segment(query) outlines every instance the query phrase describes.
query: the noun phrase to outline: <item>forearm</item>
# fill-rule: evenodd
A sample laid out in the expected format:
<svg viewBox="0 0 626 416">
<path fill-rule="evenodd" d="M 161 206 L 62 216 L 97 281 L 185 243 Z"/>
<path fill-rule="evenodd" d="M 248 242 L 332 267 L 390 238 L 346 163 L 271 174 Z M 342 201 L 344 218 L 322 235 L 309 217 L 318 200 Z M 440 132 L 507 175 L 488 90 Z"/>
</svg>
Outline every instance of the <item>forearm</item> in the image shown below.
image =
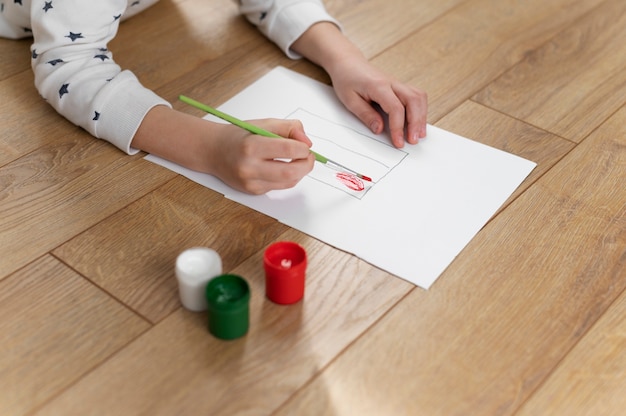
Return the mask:
<svg viewBox="0 0 626 416">
<path fill-rule="evenodd" d="M 165 106 L 157 106 L 150 110 L 140 126 L 133 140 L 133 146 L 176 163 L 193 170 L 210 174 L 236 189 L 253 194 L 261 194 L 273 189 L 283 189 L 292 187 L 313 168 L 314 158 L 309 149 L 311 143 L 299 122 L 292 120 L 267 119 L 254 121 L 262 127 L 290 140 L 285 140 L 259 136 L 231 124 L 213 122 L 182 113 Z"/>
<path fill-rule="evenodd" d="M 338 71 L 340 67 L 347 64 L 352 65 L 358 64 L 359 61 L 367 61 L 362 52 L 343 34 L 335 24 L 328 22 L 319 22 L 311 27 L 299 38 L 292 44 L 292 49 L 312 62 L 322 67 L 331 77 Z"/>
<path fill-rule="evenodd" d="M 329 74 L 336 93 L 341 102 L 376 134 L 383 132 L 385 121 L 376 108 L 380 108 L 387 114 L 391 140 L 396 147 L 402 147 L 405 140 L 412 144 L 417 143 L 418 139 L 426 136 L 427 95 L 417 88 L 401 82 L 372 65 L 355 45 L 333 24 L 321 22 L 310 27 L 291 45 L 294 50 L 320 66 Z"/>
<path fill-rule="evenodd" d="M 170 105 L 142 84 L 130 71 L 124 71 L 114 62 L 112 53 L 108 49 L 108 44 L 116 34 L 120 18 L 127 6 L 127 0 L 112 0 L 97 2 L 87 2 L 79 0 L 66 0 L 49 9 L 32 2 L 31 18 L 33 39 L 31 59 L 36 87 L 41 95 L 62 115 L 75 124 L 81 126 L 94 136 L 108 141 L 127 153 L 135 152 L 130 146 L 131 140 L 146 113 L 155 105 Z"/>
<path fill-rule="evenodd" d="M 156 106 L 151 109 L 144 118 L 133 139 L 132 143 L 133 147 L 158 156 L 194 170 L 206 173 L 212 173 L 211 168 L 212 164 L 206 158 L 215 153 L 209 148 L 212 144 L 211 137 L 215 137 L 220 134 L 219 130 L 222 126 L 185 113 L 180 112 L 165 106 Z"/>
</svg>

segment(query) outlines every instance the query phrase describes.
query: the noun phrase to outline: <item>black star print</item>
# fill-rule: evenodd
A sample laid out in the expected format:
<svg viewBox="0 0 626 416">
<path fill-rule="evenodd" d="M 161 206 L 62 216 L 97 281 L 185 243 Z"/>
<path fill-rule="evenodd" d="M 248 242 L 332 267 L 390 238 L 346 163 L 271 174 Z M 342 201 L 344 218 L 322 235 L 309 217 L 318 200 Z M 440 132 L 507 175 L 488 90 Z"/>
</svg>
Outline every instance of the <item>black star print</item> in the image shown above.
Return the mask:
<svg viewBox="0 0 626 416">
<path fill-rule="evenodd" d="M 262 12 L 260 16 L 260 20 L 264 20 L 266 18 L 267 14 L 267 12 Z"/>
<path fill-rule="evenodd" d="M 115 21 L 121 18 L 122 14 L 121 14 L 114 16 L 114 21 Z"/>
<path fill-rule="evenodd" d="M 65 62 L 61 59 L 53 59 L 55 60 L 51 60 L 47 62 L 49 64 L 53 66 L 57 65 L 57 64 Z"/>
<path fill-rule="evenodd" d="M 14 0 L 14 3 L 17 4 L 22 5 L 22 0 Z"/>
<path fill-rule="evenodd" d="M 107 59 L 109 59 L 109 57 L 107 55 L 103 54 L 99 54 L 94 56 L 94 59 L 101 59 L 103 61 Z"/>
<path fill-rule="evenodd" d="M 38 56 L 37 51 L 36 53 L 36 49 L 35 48 L 32 52 L 32 59 L 36 59 Z"/>
<path fill-rule="evenodd" d="M 51 9 L 53 8 L 52 3 L 52 1 L 46 1 L 44 6 L 43 9 L 46 13 L 49 9 Z"/>
<path fill-rule="evenodd" d="M 0 13 L 4 11 L 4 3 L 0 3 Z"/>
<path fill-rule="evenodd" d="M 32 29 L 27 27 L 25 27 L 23 28 L 24 32 L 29 33 L 33 32 L 32 31 Z"/>
<path fill-rule="evenodd" d="M 64 36 L 67 37 L 71 39 L 73 43 L 76 39 L 83 38 L 82 33 L 76 33 L 70 32 L 69 35 Z"/>
<path fill-rule="evenodd" d="M 100 116 L 100 113 L 96 111 L 93 113 L 95 113 L 94 118 L 91 120 L 95 121 L 98 121 Z"/>
<path fill-rule="evenodd" d="M 69 93 L 68 86 L 69 88 L 69 84 L 63 84 L 59 91 L 59 97 L 62 98 L 65 94 Z"/>
<path fill-rule="evenodd" d="M 131 5 L 132 6 L 130 7 L 135 6 L 139 5 L 140 1 L 136 0 L 138 1 L 134 1 Z"/>
</svg>

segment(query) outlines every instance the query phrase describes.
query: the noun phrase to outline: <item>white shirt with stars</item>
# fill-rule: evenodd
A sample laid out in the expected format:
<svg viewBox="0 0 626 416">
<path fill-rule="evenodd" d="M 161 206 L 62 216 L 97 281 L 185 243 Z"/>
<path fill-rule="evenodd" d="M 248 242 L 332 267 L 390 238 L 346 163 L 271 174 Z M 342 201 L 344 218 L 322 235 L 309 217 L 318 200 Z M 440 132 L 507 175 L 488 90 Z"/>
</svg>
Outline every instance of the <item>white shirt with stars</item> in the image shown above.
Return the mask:
<svg viewBox="0 0 626 416">
<path fill-rule="evenodd" d="M 61 114 L 75 124 L 80 126 L 96 137 L 104 139 L 130 155 L 138 151 L 131 147 L 132 138 L 147 112 L 156 105 L 171 106 L 168 102 L 143 86 L 131 71 L 122 69 L 114 60 L 108 44 L 116 35 L 120 21 L 124 20 L 154 4 L 159 0 L 0 0 L 0 37 L 15 39 L 32 37 L 31 58 L 36 87 L 41 95 Z M 261 32 L 274 42 L 291 58 L 300 58 L 290 48 L 293 42 L 313 24 L 322 21 L 337 23 L 326 11 L 321 0 L 239 0 L 239 10 L 252 23 L 258 26 Z"/>
</svg>

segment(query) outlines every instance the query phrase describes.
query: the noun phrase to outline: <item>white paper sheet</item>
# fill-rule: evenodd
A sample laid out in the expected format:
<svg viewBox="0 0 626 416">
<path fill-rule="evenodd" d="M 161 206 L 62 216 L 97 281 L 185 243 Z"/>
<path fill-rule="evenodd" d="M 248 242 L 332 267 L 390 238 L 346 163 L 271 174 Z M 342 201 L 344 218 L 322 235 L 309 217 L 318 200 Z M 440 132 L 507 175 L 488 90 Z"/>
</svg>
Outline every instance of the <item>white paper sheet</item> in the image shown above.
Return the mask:
<svg viewBox="0 0 626 416">
<path fill-rule="evenodd" d="M 351 190 L 337 178 L 337 171 L 316 162 L 314 170 L 295 187 L 289 190 L 273 191 L 261 196 L 248 195 L 232 189 L 215 177 L 195 172 L 150 155 L 147 159 L 179 173 L 240 203 L 274 218 L 309 235 L 356 256 L 401 278 L 427 289 L 447 267 L 534 168 L 535 163 L 429 125 L 427 138 L 414 145 L 407 145 L 402 149 L 393 148 L 386 134 L 375 136 L 338 101 L 331 87 L 279 66 L 218 108 L 240 119 L 277 118 L 296 118 L 302 121 L 316 151 L 373 179 L 372 183 L 363 182 L 364 189 L 360 191 Z"/>
</svg>

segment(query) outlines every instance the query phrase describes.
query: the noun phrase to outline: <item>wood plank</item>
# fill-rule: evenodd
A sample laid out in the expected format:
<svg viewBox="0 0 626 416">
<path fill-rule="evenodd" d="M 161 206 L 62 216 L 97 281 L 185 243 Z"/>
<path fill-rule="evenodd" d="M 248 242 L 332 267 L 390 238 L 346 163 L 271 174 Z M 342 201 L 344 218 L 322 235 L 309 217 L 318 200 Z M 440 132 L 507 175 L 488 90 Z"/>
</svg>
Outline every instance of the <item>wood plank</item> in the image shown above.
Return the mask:
<svg viewBox="0 0 626 416">
<path fill-rule="evenodd" d="M 136 156 L 128 156 L 104 141 L 95 140 L 82 130 L 75 128 L 74 133 L 64 137 L 53 136 L 48 144 L 0 168 L 0 216 L 2 223 L 0 230 L 0 279 L 61 244 L 78 233 L 83 231 L 175 176 L 172 172 L 147 162 Z"/>
<path fill-rule="evenodd" d="M 201 116 L 206 114 L 178 101 L 178 95 L 183 94 L 210 105 L 219 106 L 241 90 L 278 65 L 289 67 L 295 63 L 285 57 L 275 46 L 267 42 L 257 41 L 252 41 L 236 49 L 226 53 L 215 61 L 202 63 L 195 71 L 187 73 L 156 89 L 157 93 L 171 102 L 174 108 L 184 112 Z"/>
<path fill-rule="evenodd" d="M 532 394 L 626 288 L 625 270 L 626 224 L 626 108 L 623 108 L 539 180 L 484 228 L 444 273 L 428 292 L 413 291 L 382 319 L 282 408 L 278 414 L 300 414 L 312 409 L 318 414 L 511 414 Z"/>
<path fill-rule="evenodd" d="M 32 39 L 16 40 L 12 40 L 0 38 L 0 56 L 3 58 L 0 61 L 0 82 L 21 72 L 30 72 L 31 57 L 30 46 L 32 43 Z"/>
<path fill-rule="evenodd" d="M 604 0 L 579 1 L 575 0 L 558 0 L 547 2 L 540 0 L 519 1 L 515 0 L 471 0 L 461 4 L 430 24 L 375 58 L 373 62 L 379 67 L 403 81 L 419 87 L 429 94 L 429 122 L 434 123 L 473 95 L 522 59 L 530 52 L 539 47 L 574 21 L 587 13 Z"/>
<path fill-rule="evenodd" d="M 603 4 L 557 35 L 542 47 L 530 53 L 518 64 L 477 94 L 474 99 L 479 102 L 578 143 L 626 102 L 626 2 L 619 0 L 607 0 Z"/>
<path fill-rule="evenodd" d="M 49 140 L 55 140 L 61 137 L 76 134 L 77 129 L 74 125 L 60 117 L 51 106 L 46 103 L 37 92 L 34 86 L 32 72 L 28 70 L 19 73 L 0 82 L 0 96 L 4 98 L 0 103 L 0 124 L 2 128 L 2 135 L 0 135 L 0 167 L 44 145 Z"/>
<path fill-rule="evenodd" d="M 209 63 L 228 51 L 235 50 L 254 39 L 263 37 L 238 15 L 236 2 L 231 0 L 207 1 L 200 0 L 170 1 L 162 1 L 122 23 L 117 36 L 109 45 L 115 59 L 123 68 L 132 70 L 146 87 L 156 89 L 172 79 L 180 77 L 187 73 L 197 70 L 202 63 Z"/>
<path fill-rule="evenodd" d="M 398 0 L 391 2 L 384 0 L 325 0 L 324 3 L 329 13 L 339 21 L 345 34 L 363 51 L 366 57 L 371 58 L 379 54 L 390 46 L 402 41 L 416 31 L 432 22 L 466 0 L 442 0 L 435 2 L 430 1 Z"/>
<path fill-rule="evenodd" d="M 174 272 L 175 259 L 184 249 L 197 246 L 211 247 L 219 253 L 222 258 L 224 270 L 229 271 L 262 247 L 275 240 L 287 227 L 264 215 L 226 199 L 222 195 L 181 177 L 177 178 L 120 211 L 53 251 L 63 261 L 152 322 L 158 322 L 180 306 Z"/>
<path fill-rule="evenodd" d="M 15 415 L 28 413 L 59 393 L 149 328 L 148 323 L 50 256 L 44 256 L 0 282 L 0 343 L 2 350 L 0 361 L 0 413 L 4 415 Z"/>
<path fill-rule="evenodd" d="M 155 326 L 151 331 L 81 380 L 42 409 L 41 414 L 89 413 L 92 409 L 106 409 L 111 414 L 200 414 L 221 415 L 244 414 L 269 414 L 326 365 L 414 287 L 408 283 L 392 277 L 368 264 L 294 230 L 280 235 L 281 240 L 296 241 L 305 247 L 309 259 L 305 297 L 303 301 L 291 306 L 276 305 L 265 298 L 261 249 L 232 271 L 246 278 L 251 287 L 250 330 L 245 337 L 232 341 L 220 341 L 207 332 L 206 314 L 179 309 Z"/>
<path fill-rule="evenodd" d="M 626 397 L 623 393 L 626 389 L 626 354 L 626 322 L 624 318 L 626 311 L 626 294 L 622 293 L 620 297 L 566 357 L 559 366 L 533 396 L 522 407 L 517 415 L 557 414 L 574 416 L 591 414 L 600 415 L 616 414 L 622 409 L 626 409 Z M 615 271 L 623 278 L 626 262 L 622 257 L 622 263 L 615 266 L 622 268 Z M 622 210 L 622 225 L 625 230 L 626 226 L 623 220 L 626 216 L 626 211 Z"/>
</svg>

